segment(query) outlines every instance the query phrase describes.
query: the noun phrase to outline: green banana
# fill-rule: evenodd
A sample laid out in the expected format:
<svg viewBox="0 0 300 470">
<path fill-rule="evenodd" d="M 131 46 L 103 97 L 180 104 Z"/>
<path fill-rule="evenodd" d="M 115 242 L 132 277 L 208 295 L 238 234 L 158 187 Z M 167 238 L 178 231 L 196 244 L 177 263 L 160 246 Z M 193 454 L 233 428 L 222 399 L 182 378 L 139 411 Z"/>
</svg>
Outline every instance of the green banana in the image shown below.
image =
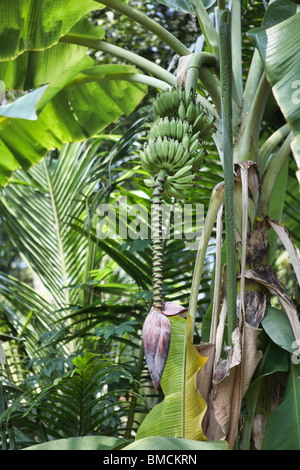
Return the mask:
<svg viewBox="0 0 300 470">
<path fill-rule="evenodd" d="M 173 103 L 172 110 L 174 112 L 176 112 L 179 106 L 180 102 L 180 97 L 178 89 L 175 87 L 174 86 L 172 93 L 172 105 Z"/>
<path fill-rule="evenodd" d="M 175 164 L 174 169 L 180 167 L 184 166 L 191 158 L 191 154 L 189 149 L 187 148 L 186 150 L 185 148 L 178 162 Z"/>
<path fill-rule="evenodd" d="M 185 176 L 182 177 L 176 180 L 175 182 L 178 184 L 188 183 L 192 181 L 195 177 L 196 176 L 191 173 L 189 175 Z"/>
<path fill-rule="evenodd" d="M 163 159 L 167 161 L 169 152 L 169 141 L 167 137 L 164 137 L 162 143 Z"/>
<path fill-rule="evenodd" d="M 171 135 L 170 121 L 168 117 L 165 117 L 163 121 L 163 124 L 164 136 L 166 136 L 170 137 Z"/>
<path fill-rule="evenodd" d="M 144 184 L 149 187 L 152 187 L 155 183 L 155 182 L 153 178 L 150 179 L 146 178 L 148 179 L 144 179 Z"/>
<path fill-rule="evenodd" d="M 165 110 L 165 114 L 168 115 L 172 114 L 174 112 L 173 107 L 173 99 L 172 90 L 165 90 L 165 91 L 161 93 L 162 100 L 163 106 Z"/>
<path fill-rule="evenodd" d="M 214 116 L 209 117 L 206 122 L 203 126 L 202 131 L 202 138 L 206 140 L 208 137 L 206 136 L 211 136 L 215 131 L 215 126 L 213 126 L 213 124 L 215 120 Z"/>
<path fill-rule="evenodd" d="M 176 152 L 172 161 L 172 165 L 174 166 L 175 165 L 180 161 L 181 157 L 185 150 L 182 144 L 183 143 L 178 143 L 178 147 Z"/>
<path fill-rule="evenodd" d="M 187 134 L 191 134 L 192 132 L 192 128 L 188 121 L 186 119 L 183 123 L 183 135 Z"/>
<path fill-rule="evenodd" d="M 189 147 L 190 139 L 188 134 L 187 135 L 186 133 L 182 139 L 182 144 L 185 149 L 187 149 Z"/>
<path fill-rule="evenodd" d="M 158 97 L 156 97 L 153 101 L 153 114 L 155 121 L 160 115 L 160 109 L 158 99 Z"/>
<path fill-rule="evenodd" d="M 199 167 L 200 168 L 204 161 L 204 157 L 205 155 L 203 151 L 199 151 L 194 158 L 192 170 L 194 171 L 198 171 Z"/>
<path fill-rule="evenodd" d="M 176 132 L 176 137 L 179 142 L 182 138 L 184 129 L 183 126 L 184 124 L 182 120 L 181 119 L 177 119 L 176 122 L 177 127 Z"/>
<path fill-rule="evenodd" d="M 154 122 L 154 123 L 150 128 L 149 132 L 148 133 L 148 139 L 155 139 L 159 134 L 159 124 L 160 119 L 159 119 Z"/>
<path fill-rule="evenodd" d="M 190 142 L 190 144 L 189 148 L 192 155 L 194 154 L 197 149 L 199 145 L 199 141 L 196 139 L 192 142 Z"/>
<path fill-rule="evenodd" d="M 171 184 L 177 189 L 188 189 L 194 187 L 194 184 L 192 183 L 178 183 L 174 181 Z"/>
<path fill-rule="evenodd" d="M 177 181 L 177 179 L 181 177 L 186 176 L 186 174 L 189 174 L 192 168 L 192 165 L 186 165 L 178 170 L 174 175 L 168 177 L 168 180 L 171 181 Z"/>
<path fill-rule="evenodd" d="M 145 185 L 150 187 L 155 186 L 153 177 L 157 176 L 161 169 L 167 173 L 166 179 L 159 191 L 163 191 L 167 197 L 184 198 L 184 191 L 194 186 L 192 182 L 195 178 L 195 174 L 202 165 L 207 152 L 203 147 L 203 141 L 211 137 L 215 130 L 214 119 L 203 106 L 197 93 L 187 92 L 184 86 L 167 89 L 158 94 L 153 103 L 154 122 L 150 124 L 146 143 L 141 152 L 141 166 L 151 177 L 145 179 Z"/>
<path fill-rule="evenodd" d="M 162 98 L 162 94 L 158 94 L 155 100 L 155 109 L 157 116 L 163 117 L 166 113 L 166 112 L 163 105 Z"/>
<path fill-rule="evenodd" d="M 175 139 L 177 136 L 177 120 L 173 117 L 170 122 L 170 130 L 172 139 Z"/>
<path fill-rule="evenodd" d="M 180 100 L 181 100 L 185 101 L 186 97 L 185 91 L 185 87 L 182 85 L 179 89 L 178 91 Z"/>
<path fill-rule="evenodd" d="M 175 142 L 176 142 L 172 137 L 169 141 L 169 151 L 168 160 L 171 162 L 175 154 L 176 150 L 176 147 L 177 149 Z"/>
<path fill-rule="evenodd" d="M 148 158 L 148 162 L 153 165 L 157 165 L 159 162 L 159 157 L 154 146 L 152 142 L 148 142 L 150 143 L 145 147 L 144 152 L 147 158 Z"/>
<path fill-rule="evenodd" d="M 194 102 L 192 101 L 191 101 L 187 108 L 186 113 L 186 117 L 189 122 L 189 123 L 193 123 L 196 117 L 196 106 Z"/>
<path fill-rule="evenodd" d="M 141 151 L 140 153 L 141 157 L 141 163 L 144 170 L 148 172 L 148 173 L 152 175 L 156 173 L 156 165 L 149 163 L 148 159 L 145 155 L 144 152 Z"/>
<path fill-rule="evenodd" d="M 162 137 L 160 135 L 154 142 L 154 147 L 157 154 L 160 160 L 161 159 L 163 158 L 162 141 Z"/>
<path fill-rule="evenodd" d="M 164 189 L 165 195 L 170 198 L 174 197 L 176 199 L 184 199 L 184 194 L 180 191 L 179 191 L 170 184 L 169 185 L 165 184 Z"/>
<path fill-rule="evenodd" d="M 191 133 L 192 135 L 189 140 L 190 140 L 190 144 L 194 143 L 194 142 L 199 140 L 200 136 L 200 131 L 199 131 L 195 133 Z"/>
<path fill-rule="evenodd" d="M 203 113 L 198 115 L 193 124 L 193 131 L 196 132 L 202 129 L 205 124 L 207 120 L 207 114 Z"/>
<path fill-rule="evenodd" d="M 179 199 L 184 199 L 185 197 L 184 193 L 177 188 L 176 189 L 172 183 L 170 185 L 169 192 L 172 196 L 173 197 Z"/>
<path fill-rule="evenodd" d="M 186 109 L 185 104 L 183 99 L 181 99 L 180 102 L 178 109 L 178 115 L 181 120 L 184 121 L 184 120 L 186 116 Z"/>
</svg>

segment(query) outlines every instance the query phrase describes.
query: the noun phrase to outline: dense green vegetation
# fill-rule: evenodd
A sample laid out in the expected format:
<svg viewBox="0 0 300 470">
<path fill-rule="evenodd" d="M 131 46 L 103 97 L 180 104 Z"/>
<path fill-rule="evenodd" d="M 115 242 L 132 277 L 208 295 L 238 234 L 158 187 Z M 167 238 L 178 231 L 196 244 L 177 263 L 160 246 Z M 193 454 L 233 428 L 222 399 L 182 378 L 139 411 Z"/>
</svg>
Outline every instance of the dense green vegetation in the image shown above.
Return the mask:
<svg viewBox="0 0 300 470">
<path fill-rule="evenodd" d="M 300 450 L 299 318 L 300 244 L 299 227 L 300 111 L 298 97 L 300 12 L 296 1 L 278 0 L 271 2 L 248 0 L 231 2 L 168 0 L 161 3 L 107 1 L 55 1 L 42 6 L 33 0 L 4 0 L 8 5 L 0 21 L 0 79 L 4 89 L 0 111 L 0 429 L 0 441 L 2 450 L 31 448 L 52 449 L 269 449 Z M 155 268 L 151 237 L 151 201 L 158 197 L 152 187 L 159 171 L 141 164 L 141 155 L 156 117 L 152 106 L 163 91 L 192 83 L 208 116 L 214 116 L 215 133 L 203 137 L 207 156 L 183 185 L 183 197 L 171 198 L 165 183 L 175 175 L 164 172 L 160 187 L 166 207 L 192 205 L 202 204 L 205 220 L 201 245 L 190 249 L 187 240 L 175 237 L 175 218 L 170 220 L 170 237 L 162 242 L 163 268 Z M 172 330 L 170 349 L 160 385 L 156 392 L 146 363 L 142 329 L 152 305 L 161 313 L 161 300 L 176 303 L 176 315 L 169 317 Z M 116 221 L 110 227 L 105 225 L 103 207 L 116 209 Z M 138 206 L 141 210 L 146 237 L 135 236 Z"/>
</svg>

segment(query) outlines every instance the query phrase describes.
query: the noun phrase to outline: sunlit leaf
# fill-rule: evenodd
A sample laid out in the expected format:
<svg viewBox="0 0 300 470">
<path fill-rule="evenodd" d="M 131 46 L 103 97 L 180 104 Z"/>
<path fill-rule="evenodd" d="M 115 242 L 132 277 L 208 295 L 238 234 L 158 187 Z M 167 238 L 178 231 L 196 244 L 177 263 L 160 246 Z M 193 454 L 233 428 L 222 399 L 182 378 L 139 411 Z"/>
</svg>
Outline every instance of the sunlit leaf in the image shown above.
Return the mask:
<svg viewBox="0 0 300 470">
<path fill-rule="evenodd" d="M 226 441 L 211 442 L 205 441 L 206 442 L 186 439 L 180 438 L 168 437 L 164 437 L 160 436 L 158 437 L 149 437 L 138 440 L 133 443 L 123 447 L 123 450 L 165 450 L 228 450 L 228 446 Z"/>
<path fill-rule="evenodd" d="M 300 132 L 299 95 L 300 54 L 298 45 L 300 40 L 300 16 L 299 7 L 291 2 L 274 1 L 269 7 L 265 16 L 262 28 L 255 28 L 248 33 L 249 37 L 253 41 L 259 52 L 263 63 L 266 75 L 272 87 L 273 94 L 286 119 L 289 123 L 295 135 L 295 140 L 292 146 L 295 158 L 299 161 L 300 156 L 296 142 L 298 141 Z"/>
<path fill-rule="evenodd" d="M 86 0 L 83 2 L 75 2 L 71 0 L 57 0 L 49 2 L 41 2 L 38 0 L 2 0 L 1 5 L 0 46 L 0 61 L 8 60 L 19 55 L 25 51 L 40 50 L 46 49 L 58 42 L 59 38 L 65 34 L 86 14 L 92 10 L 96 10 L 102 7 L 99 3 L 91 0 Z"/>
<path fill-rule="evenodd" d="M 82 141 L 94 135 L 119 118 L 122 114 L 129 115 L 145 95 L 147 88 L 143 85 L 122 80 L 95 81 L 61 89 L 65 84 L 66 78 L 64 74 L 56 83 L 46 89 L 46 97 L 51 98 L 50 94 L 54 94 L 53 98 L 47 103 L 46 98 L 42 97 L 44 106 L 37 120 L 29 121 L 24 119 L 4 118 L 0 121 L 0 147 L 1 151 L 0 164 L 0 185 L 6 185 L 14 170 L 21 167 L 27 171 L 31 165 L 40 161 L 51 149 L 56 148 L 60 149 L 65 143 Z M 124 66 L 114 65 L 116 73 L 119 68 L 124 72 Z M 72 72 L 66 71 L 67 76 L 70 80 Z M 21 113 L 25 113 L 23 107 Z M 17 102 L 14 108 L 17 109 Z"/>
</svg>

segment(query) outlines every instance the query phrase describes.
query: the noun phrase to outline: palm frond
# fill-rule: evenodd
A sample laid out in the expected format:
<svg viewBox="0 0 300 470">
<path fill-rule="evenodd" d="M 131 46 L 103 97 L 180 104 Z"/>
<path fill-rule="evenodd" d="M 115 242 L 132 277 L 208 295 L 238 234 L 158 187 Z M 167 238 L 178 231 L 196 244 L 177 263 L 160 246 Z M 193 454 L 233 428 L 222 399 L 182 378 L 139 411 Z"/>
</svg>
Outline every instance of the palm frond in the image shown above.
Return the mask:
<svg viewBox="0 0 300 470">
<path fill-rule="evenodd" d="M 30 445 L 30 438 L 33 434 L 40 442 L 54 438 L 89 435 L 103 433 L 115 435 L 124 433 L 126 427 L 121 418 L 127 414 L 130 405 L 126 398 L 134 380 L 130 374 L 124 367 L 118 366 L 94 354 L 89 353 L 83 356 L 76 357 L 73 361 L 76 367 L 72 372 L 61 377 L 37 393 L 34 389 L 29 393 L 21 393 L 13 405 L 1 415 L 1 422 L 17 428 L 27 437 L 27 445 Z M 39 430 L 42 426 L 44 433 L 44 440 Z M 140 395 L 141 405 L 144 398 Z M 142 404 L 139 411 L 144 411 Z M 20 444 L 24 444 L 24 436 Z"/>
<path fill-rule="evenodd" d="M 70 294 L 67 288 L 68 284 L 82 278 L 86 261 L 88 242 L 77 232 L 73 230 L 72 225 L 82 218 L 85 211 L 85 199 L 93 190 L 96 183 L 89 183 L 86 179 L 95 157 L 92 144 L 72 144 L 64 147 L 57 158 L 53 154 L 49 154 L 40 164 L 36 165 L 27 173 L 20 171 L 15 174 L 17 180 L 6 187 L 1 197 L 1 208 L 6 229 L 16 247 L 53 297 L 57 305 L 66 305 L 79 294 L 74 291 Z"/>
</svg>

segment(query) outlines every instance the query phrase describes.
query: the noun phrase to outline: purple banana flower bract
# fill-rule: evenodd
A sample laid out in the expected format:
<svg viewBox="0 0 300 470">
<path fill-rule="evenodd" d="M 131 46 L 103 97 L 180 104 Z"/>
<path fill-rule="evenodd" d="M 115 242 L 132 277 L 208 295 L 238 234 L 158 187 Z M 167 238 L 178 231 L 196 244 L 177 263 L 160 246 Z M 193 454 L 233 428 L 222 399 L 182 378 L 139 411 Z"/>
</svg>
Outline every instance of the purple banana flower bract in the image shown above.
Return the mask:
<svg viewBox="0 0 300 470">
<path fill-rule="evenodd" d="M 162 306 L 162 311 L 157 310 L 152 306 L 145 320 L 143 328 L 143 341 L 146 360 L 147 364 L 154 386 L 155 391 L 157 391 L 166 363 L 170 346 L 171 332 L 171 325 L 168 316 L 177 315 L 188 310 L 174 302 L 164 302 Z"/>
</svg>

